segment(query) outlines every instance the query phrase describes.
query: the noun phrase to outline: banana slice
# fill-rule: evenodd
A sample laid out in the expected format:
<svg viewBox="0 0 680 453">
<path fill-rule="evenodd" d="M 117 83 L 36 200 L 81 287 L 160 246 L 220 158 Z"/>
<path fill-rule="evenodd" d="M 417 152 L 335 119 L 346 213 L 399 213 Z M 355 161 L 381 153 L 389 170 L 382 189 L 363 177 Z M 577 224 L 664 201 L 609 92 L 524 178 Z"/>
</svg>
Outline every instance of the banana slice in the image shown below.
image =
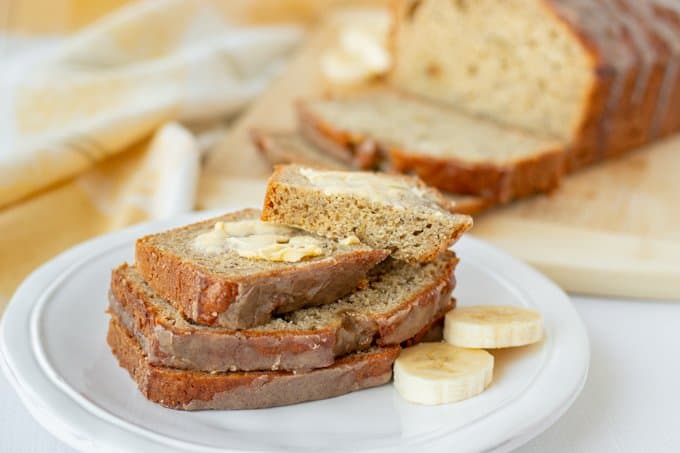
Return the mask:
<svg viewBox="0 0 680 453">
<path fill-rule="evenodd" d="M 492 381 L 494 360 L 493 356 L 484 350 L 459 348 L 445 343 L 422 343 L 415 346 L 404 349 L 394 364 L 394 385 L 404 399 L 416 403 L 432 405 L 456 402 L 481 393 Z"/>
<path fill-rule="evenodd" d="M 445 341 L 455 346 L 470 348 L 501 348 L 521 346 L 530 344 L 540 341 L 543 336 L 543 319 L 540 313 L 525 308 L 514 306 L 483 306 L 459 307 L 447 314 L 445 320 L 444 337 Z"/>
</svg>

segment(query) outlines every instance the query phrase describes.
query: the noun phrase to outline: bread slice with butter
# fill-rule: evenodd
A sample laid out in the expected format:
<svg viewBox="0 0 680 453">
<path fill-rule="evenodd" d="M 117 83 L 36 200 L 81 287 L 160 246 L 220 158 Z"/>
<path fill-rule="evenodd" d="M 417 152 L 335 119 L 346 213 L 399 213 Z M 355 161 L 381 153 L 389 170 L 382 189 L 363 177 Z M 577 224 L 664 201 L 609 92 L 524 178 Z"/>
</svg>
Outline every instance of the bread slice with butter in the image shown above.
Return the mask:
<svg viewBox="0 0 680 453">
<path fill-rule="evenodd" d="M 565 159 L 564 144 L 554 139 L 545 138 L 471 116 L 388 89 L 380 89 L 340 98 L 307 100 L 298 104 L 300 129 L 310 141 L 322 146 L 336 154 L 338 148 L 344 149 L 345 157 L 364 169 L 387 168 L 395 172 L 416 174 L 428 184 L 443 191 L 479 196 L 492 201 L 502 203 L 538 192 L 550 191 L 558 186 L 563 176 Z"/>
<path fill-rule="evenodd" d="M 413 337 L 420 338 L 438 320 L 454 307 L 451 292 L 455 284 L 454 271 L 458 260 L 452 252 L 447 251 L 431 263 L 409 264 L 391 259 L 384 261 L 370 271 L 365 286 L 333 303 L 321 306 L 304 308 L 283 315 L 261 326 L 238 331 L 219 327 L 200 326 L 186 321 L 172 305 L 153 291 L 134 266 L 124 265 L 112 272 L 109 310 L 138 340 L 149 363 L 158 366 L 207 371 L 293 370 L 325 367 L 330 365 L 339 357 L 352 352 L 365 349 L 375 343 L 381 346 L 397 345 Z"/>
<path fill-rule="evenodd" d="M 344 357 L 325 368 L 300 371 L 264 371 L 215 373 L 174 369 L 150 364 L 138 342 L 115 318 L 110 321 L 107 340 L 121 367 L 127 370 L 144 396 L 148 399 L 169 408 L 185 410 L 226 409 L 252 409 L 278 406 L 339 396 L 353 391 L 385 384 L 391 380 L 392 366 L 400 351 L 400 346 L 376 347 Z"/>
<path fill-rule="evenodd" d="M 356 242 L 332 240 L 296 229 L 260 222 L 260 211 L 249 209 L 139 239 L 136 243 L 136 262 L 142 277 L 157 293 L 172 303 L 185 317 L 198 324 L 220 326 L 235 329 L 252 327 L 268 322 L 274 313 L 288 312 L 304 306 L 330 303 L 351 292 L 364 280 L 368 271 L 389 255 L 389 251 L 378 249 Z"/>
<path fill-rule="evenodd" d="M 359 241 L 375 248 L 392 250 L 393 257 L 412 263 L 431 261 L 453 244 L 460 236 L 472 226 L 472 217 L 455 213 L 455 205 L 418 179 L 412 177 L 364 172 L 331 171 L 296 165 L 283 165 L 276 167 L 268 182 L 262 214 L 263 220 L 297 227 L 326 237 L 338 239 L 355 237 Z"/>
<path fill-rule="evenodd" d="M 351 170 L 356 169 L 352 165 L 322 151 L 321 148 L 312 144 L 298 132 L 276 132 L 260 130 L 254 130 L 251 135 L 253 142 L 261 153 L 272 165 L 283 164 L 296 164 L 336 170 Z M 454 210 L 459 213 L 473 215 L 491 207 L 495 203 L 482 197 L 450 193 L 442 193 L 442 195 L 454 203 Z"/>
</svg>

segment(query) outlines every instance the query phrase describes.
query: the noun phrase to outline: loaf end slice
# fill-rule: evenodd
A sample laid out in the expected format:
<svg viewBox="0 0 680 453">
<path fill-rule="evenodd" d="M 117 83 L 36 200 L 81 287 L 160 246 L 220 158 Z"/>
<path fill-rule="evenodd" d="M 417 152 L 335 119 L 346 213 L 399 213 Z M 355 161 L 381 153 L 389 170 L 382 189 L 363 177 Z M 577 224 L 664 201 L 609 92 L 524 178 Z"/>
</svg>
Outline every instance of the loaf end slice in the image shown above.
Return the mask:
<svg viewBox="0 0 680 453">
<path fill-rule="evenodd" d="M 472 226 L 472 217 L 456 213 L 454 204 L 416 178 L 367 172 L 326 171 L 297 165 L 276 166 L 268 182 L 262 215 L 263 220 L 294 226 L 326 237 L 340 239 L 354 236 L 371 247 L 391 250 L 394 257 L 412 263 L 432 260 L 458 240 L 460 236 Z"/>
<path fill-rule="evenodd" d="M 229 247 L 218 247 L 214 250 L 197 247 L 197 238 L 216 229 L 218 224 L 242 221 L 259 221 L 260 211 L 249 209 L 161 233 L 144 237 L 136 241 L 136 258 L 137 266 L 145 281 L 160 295 L 172 303 L 187 318 L 202 325 L 217 325 L 234 329 L 251 327 L 269 322 L 273 314 L 291 311 L 303 306 L 330 303 L 353 291 L 364 278 L 369 270 L 389 255 L 389 251 L 372 248 L 363 244 L 345 244 L 319 236 L 311 238 L 318 245 L 319 255 L 301 259 L 297 262 L 273 261 L 244 257 Z M 294 229 L 289 238 L 310 238 L 310 233 Z"/>
<path fill-rule="evenodd" d="M 327 305 L 305 308 L 284 315 L 261 326 L 237 331 L 215 326 L 200 326 L 188 321 L 166 300 L 154 293 L 134 266 L 123 265 L 112 272 L 109 311 L 134 335 L 151 364 L 176 368 L 209 371 L 295 370 L 326 367 L 343 355 L 368 348 L 371 344 L 394 345 L 425 332 L 431 324 L 455 306 L 450 294 L 455 284 L 454 271 L 457 259 L 453 253 L 447 251 L 433 262 L 411 265 L 390 259 L 380 264 L 369 273 L 366 284 L 353 293 Z"/>
<path fill-rule="evenodd" d="M 391 379 L 392 365 L 400 350 L 399 346 L 369 349 L 340 359 L 329 367 L 301 372 L 285 372 L 281 371 L 208 373 L 160 367 L 149 364 L 137 342 L 114 317 L 110 321 L 107 340 L 121 367 L 127 370 L 144 396 L 148 399 L 169 408 L 185 410 L 224 409 L 247 409 L 266 408 L 334 397 L 355 391 L 384 384 Z"/>
<path fill-rule="evenodd" d="M 299 134 L 295 132 L 267 131 L 257 129 L 251 132 L 251 138 L 257 149 L 267 160 L 272 165 L 292 163 L 336 170 L 348 170 L 352 169 L 351 165 L 339 159 L 332 157 L 327 154 L 319 152 L 319 148 L 310 143 Z"/>
</svg>

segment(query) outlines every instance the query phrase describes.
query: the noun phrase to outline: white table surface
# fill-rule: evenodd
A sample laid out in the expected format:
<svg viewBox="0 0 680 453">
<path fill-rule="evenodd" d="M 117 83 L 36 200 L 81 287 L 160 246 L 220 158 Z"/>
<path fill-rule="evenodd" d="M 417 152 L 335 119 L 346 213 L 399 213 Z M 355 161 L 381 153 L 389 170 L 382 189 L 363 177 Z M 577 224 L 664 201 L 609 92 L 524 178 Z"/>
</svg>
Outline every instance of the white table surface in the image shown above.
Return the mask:
<svg viewBox="0 0 680 453">
<path fill-rule="evenodd" d="M 648 451 L 657 452 L 680 452 L 680 302 L 629 301 L 575 297 L 574 302 L 588 329 L 591 342 L 591 360 L 589 377 L 583 392 L 567 413 L 551 428 L 517 451 L 522 452 L 606 452 L 611 453 Z M 12 390 L 4 376 L 0 375 L 0 452 L 41 452 L 60 453 L 73 451 L 41 428 L 31 417 Z"/>
</svg>

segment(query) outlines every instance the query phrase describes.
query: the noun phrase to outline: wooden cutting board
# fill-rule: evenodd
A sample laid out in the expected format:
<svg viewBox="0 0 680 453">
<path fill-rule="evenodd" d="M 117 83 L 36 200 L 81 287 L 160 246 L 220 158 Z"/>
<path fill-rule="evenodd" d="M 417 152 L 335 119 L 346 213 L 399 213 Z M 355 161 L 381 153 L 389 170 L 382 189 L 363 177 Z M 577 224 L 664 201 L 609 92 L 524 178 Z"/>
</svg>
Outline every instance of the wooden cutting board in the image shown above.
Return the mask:
<svg viewBox="0 0 680 453">
<path fill-rule="evenodd" d="M 612 161 L 585 170 L 566 179 L 561 188 L 552 194 L 517 202 L 509 206 L 495 209 L 476 218 L 472 234 L 495 244 L 538 268 L 567 290 L 577 293 L 642 298 L 680 299 L 680 137 L 676 136 Z M 210 200 L 212 191 L 224 181 L 253 178 L 260 181 L 270 173 L 269 167 L 256 152 L 249 139 L 249 131 L 254 127 L 289 130 L 296 126 L 292 105 L 295 99 L 320 95 L 330 89 L 321 78 L 318 68 L 319 55 L 336 39 L 338 29 L 344 24 L 373 19 L 372 13 L 355 11 L 333 15 L 309 37 L 306 44 L 280 77 L 239 120 L 224 142 L 208 158 L 200 199 Z"/>
</svg>

